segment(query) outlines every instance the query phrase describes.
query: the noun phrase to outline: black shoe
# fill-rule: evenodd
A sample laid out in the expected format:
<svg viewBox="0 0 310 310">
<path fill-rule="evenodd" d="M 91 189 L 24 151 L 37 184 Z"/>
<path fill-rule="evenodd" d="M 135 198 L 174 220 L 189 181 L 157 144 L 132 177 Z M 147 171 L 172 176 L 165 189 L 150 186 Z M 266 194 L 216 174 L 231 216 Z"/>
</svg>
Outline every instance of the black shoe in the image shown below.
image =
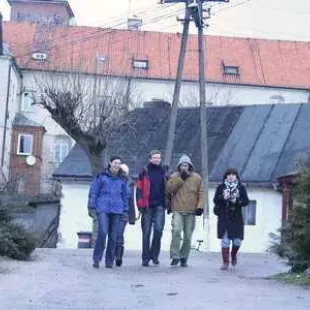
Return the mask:
<svg viewBox="0 0 310 310">
<path fill-rule="evenodd" d="M 95 261 L 94 261 L 92 266 L 95 268 L 99 268 L 99 262 Z"/>
<path fill-rule="evenodd" d="M 179 259 L 174 259 L 176 258 L 172 259 L 171 264 L 171 266 L 177 266 L 179 262 Z"/>
<path fill-rule="evenodd" d="M 187 260 L 188 259 L 182 258 L 180 259 L 181 267 L 188 267 Z"/>
<path fill-rule="evenodd" d="M 113 266 L 109 264 L 106 264 L 105 267 L 108 268 L 112 268 Z"/>
<path fill-rule="evenodd" d="M 157 265 L 161 264 L 160 263 L 158 259 L 152 259 L 153 264 Z"/>
<path fill-rule="evenodd" d="M 121 267 L 122 265 L 122 259 L 116 259 L 115 263 L 117 267 Z"/>
<path fill-rule="evenodd" d="M 142 262 L 142 266 L 147 267 L 149 266 L 149 262 L 150 261 L 146 260 Z"/>
</svg>

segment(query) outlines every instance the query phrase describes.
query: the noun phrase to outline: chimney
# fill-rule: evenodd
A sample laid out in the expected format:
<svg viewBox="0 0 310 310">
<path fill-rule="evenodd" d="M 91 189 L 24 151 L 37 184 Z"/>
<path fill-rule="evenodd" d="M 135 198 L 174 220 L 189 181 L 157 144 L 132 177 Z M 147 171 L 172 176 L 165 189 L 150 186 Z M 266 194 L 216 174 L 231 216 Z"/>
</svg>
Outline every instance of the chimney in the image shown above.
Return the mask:
<svg viewBox="0 0 310 310">
<path fill-rule="evenodd" d="M 3 19 L 1 11 L 0 13 L 0 56 L 4 55 L 3 54 L 3 21 L 2 23 Z"/>
<path fill-rule="evenodd" d="M 128 18 L 127 23 L 128 30 L 138 31 L 141 30 L 142 24 L 142 19 L 139 18 L 135 15 L 132 16 L 134 17 Z"/>
</svg>

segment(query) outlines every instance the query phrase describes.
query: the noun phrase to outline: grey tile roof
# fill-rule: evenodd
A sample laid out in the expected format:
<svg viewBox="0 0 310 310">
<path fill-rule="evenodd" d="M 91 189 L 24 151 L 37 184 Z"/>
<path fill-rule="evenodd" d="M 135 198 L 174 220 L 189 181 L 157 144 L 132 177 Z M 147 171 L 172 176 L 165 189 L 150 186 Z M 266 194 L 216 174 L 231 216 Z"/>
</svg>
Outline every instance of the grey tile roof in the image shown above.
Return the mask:
<svg viewBox="0 0 310 310">
<path fill-rule="evenodd" d="M 213 182 L 220 181 L 225 170 L 229 167 L 235 167 L 240 172 L 242 180 L 246 182 L 270 183 L 275 181 L 277 177 L 296 170 L 296 162 L 301 157 L 310 155 L 310 140 L 305 133 L 310 132 L 310 104 L 286 104 L 284 105 L 231 106 L 219 107 L 211 107 L 207 109 L 208 121 L 208 149 L 209 179 Z M 148 152 L 153 149 L 164 150 L 169 119 L 169 108 L 154 108 L 148 107 L 133 111 L 135 118 L 134 131 L 129 131 L 125 129 L 114 134 L 109 144 L 109 154 L 119 154 L 130 167 L 132 175 L 136 175 L 139 170 L 147 161 Z M 178 112 L 176 136 L 171 165 L 171 170 L 175 167 L 180 156 L 185 153 L 191 157 L 198 172 L 200 171 L 199 122 L 199 108 L 180 108 Z M 65 160 L 54 173 L 54 177 L 91 177 L 90 166 L 84 152 L 76 145 Z"/>
<path fill-rule="evenodd" d="M 13 121 L 13 126 L 26 126 L 39 127 L 43 127 L 42 125 L 36 122 L 31 120 L 21 113 L 16 113 L 14 118 Z"/>
</svg>

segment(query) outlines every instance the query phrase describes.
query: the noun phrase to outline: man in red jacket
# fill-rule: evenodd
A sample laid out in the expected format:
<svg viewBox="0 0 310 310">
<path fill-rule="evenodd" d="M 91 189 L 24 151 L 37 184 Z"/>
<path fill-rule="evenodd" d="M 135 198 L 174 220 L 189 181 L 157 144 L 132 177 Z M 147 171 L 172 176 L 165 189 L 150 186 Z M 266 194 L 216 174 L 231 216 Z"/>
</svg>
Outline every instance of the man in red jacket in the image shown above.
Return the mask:
<svg viewBox="0 0 310 310">
<path fill-rule="evenodd" d="M 149 161 L 146 167 L 143 168 L 139 175 L 137 182 L 137 205 L 142 215 L 141 221 L 142 233 L 142 266 L 148 267 L 150 259 L 156 265 L 160 264 L 158 260 L 161 246 L 161 241 L 165 220 L 165 187 L 166 175 L 165 170 L 161 165 L 161 153 L 157 150 L 152 150 L 149 155 Z M 151 242 L 150 237 L 153 226 L 153 237 Z"/>
</svg>

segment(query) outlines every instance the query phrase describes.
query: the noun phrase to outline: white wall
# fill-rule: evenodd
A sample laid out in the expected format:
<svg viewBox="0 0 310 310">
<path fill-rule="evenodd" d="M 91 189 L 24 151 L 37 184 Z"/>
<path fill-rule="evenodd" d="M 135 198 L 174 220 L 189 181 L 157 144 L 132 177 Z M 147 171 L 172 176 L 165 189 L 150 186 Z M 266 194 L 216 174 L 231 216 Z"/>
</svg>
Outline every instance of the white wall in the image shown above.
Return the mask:
<svg viewBox="0 0 310 310">
<path fill-rule="evenodd" d="M 229 104 L 238 105 L 246 105 L 261 104 L 278 103 L 271 100 L 271 96 L 282 96 L 284 100 L 284 103 L 303 103 L 308 101 L 309 96 L 309 92 L 305 90 L 299 90 L 279 88 L 257 87 L 253 86 L 219 85 L 210 83 L 206 85 L 206 101 L 211 102 L 215 105 L 225 105 Z M 139 79 L 134 82 L 134 86 L 138 91 L 140 98 L 144 101 L 149 101 L 153 98 L 164 99 L 170 102 L 172 101 L 174 86 L 174 82 L 170 81 L 150 80 L 152 81 Z M 181 105 L 187 105 L 194 104 L 198 105 L 199 92 L 198 83 L 184 82 L 181 87 L 180 98 Z"/>
<path fill-rule="evenodd" d="M 281 226 L 281 214 L 282 204 L 281 195 L 273 190 L 255 189 L 249 189 L 248 193 L 251 200 L 257 200 L 256 221 L 256 226 L 245 226 L 245 238 L 241 250 L 244 252 L 263 252 L 269 247 L 269 232 L 275 232 Z M 58 247 L 65 248 L 76 248 L 78 243 L 77 231 L 91 231 L 91 220 L 88 216 L 87 211 L 87 204 L 89 184 L 76 184 L 63 183 L 63 193 L 59 232 L 61 236 Z M 126 249 L 141 249 L 142 238 L 140 221 L 133 225 L 127 225 L 125 237 Z M 212 201 L 214 193 L 214 189 L 209 189 L 210 211 L 210 224 L 211 230 L 210 251 L 220 251 L 220 240 L 217 239 L 216 232 L 216 224 L 217 218 L 212 214 L 213 205 Z M 196 228 L 193 237 L 193 245 L 197 239 L 203 239 L 204 243 L 203 248 L 206 249 L 207 234 L 203 227 L 203 217 L 197 217 Z M 169 250 L 171 238 L 171 216 L 167 214 L 162 243 L 162 250 Z"/>
<path fill-rule="evenodd" d="M 0 159 L 1 161 L 3 142 L 4 144 L 4 131 L 6 135 L 5 141 L 4 162 L 3 168 L 1 167 L 7 179 L 9 172 L 9 162 L 10 158 L 11 142 L 12 124 L 15 114 L 17 111 L 18 94 L 20 91 L 20 76 L 15 66 L 13 64 L 11 67 L 10 81 L 9 78 L 9 70 L 11 63 L 11 58 L 8 56 L 1 56 L 0 59 L 0 118 Z M 7 99 L 7 92 L 9 92 L 8 105 L 8 110 L 6 128 L 5 132 L 5 123 Z"/>
</svg>

